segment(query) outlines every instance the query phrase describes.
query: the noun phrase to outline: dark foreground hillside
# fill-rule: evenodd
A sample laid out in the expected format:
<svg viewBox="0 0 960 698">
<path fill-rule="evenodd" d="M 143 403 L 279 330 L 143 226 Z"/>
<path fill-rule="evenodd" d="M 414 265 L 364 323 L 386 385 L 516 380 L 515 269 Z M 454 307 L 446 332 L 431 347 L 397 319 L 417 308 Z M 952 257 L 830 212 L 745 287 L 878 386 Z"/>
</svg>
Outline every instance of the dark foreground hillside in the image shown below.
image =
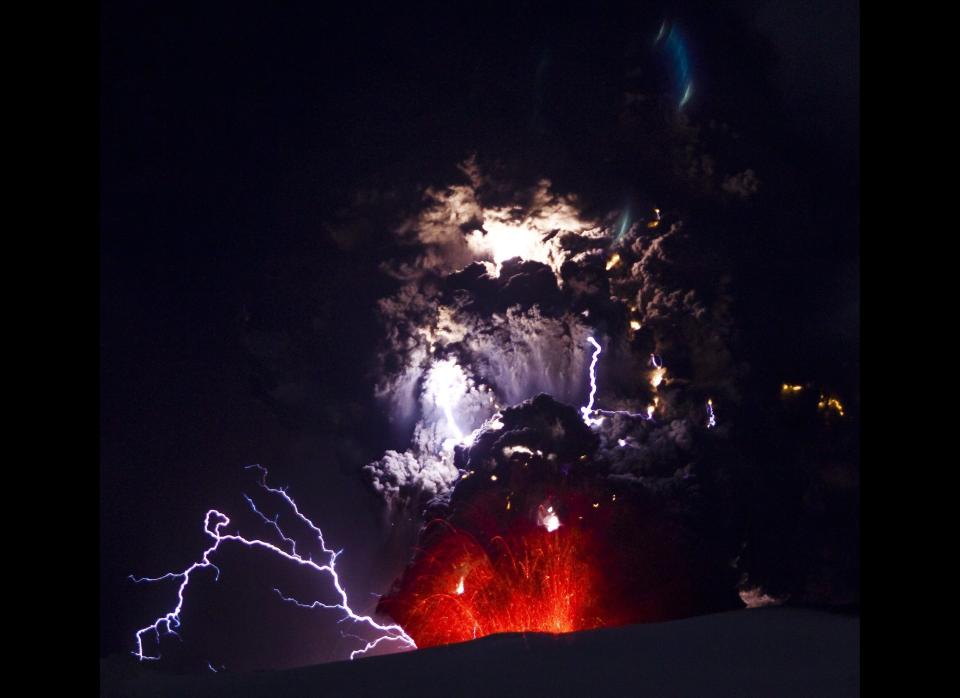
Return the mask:
<svg viewBox="0 0 960 698">
<path fill-rule="evenodd" d="M 225 673 L 196 676 L 171 676 L 111 659 L 101 662 L 101 694 L 105 696 L 264 696 L 415 696 L 419 698 L 465 696 L 685 696 L 859 696 L 859 618 L 798 609 L 767 608 L 732 612 L 657 624 L 638 625 L 561 635 L 525 634 L 498 635 L 456 645 L 274 672 Z"/>
</svg>

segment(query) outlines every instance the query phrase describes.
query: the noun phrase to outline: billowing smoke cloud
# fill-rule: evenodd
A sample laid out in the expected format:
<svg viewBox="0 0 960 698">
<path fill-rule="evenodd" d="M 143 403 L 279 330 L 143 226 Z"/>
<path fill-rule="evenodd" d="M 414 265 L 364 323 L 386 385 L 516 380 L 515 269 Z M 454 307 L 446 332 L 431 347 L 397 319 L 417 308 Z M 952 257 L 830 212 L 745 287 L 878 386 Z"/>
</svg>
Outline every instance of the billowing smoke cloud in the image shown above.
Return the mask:
<svg viewBox="0 0 960 698">
<path fill-rule="evenodd" d="M 592 350 L 586 340 L 595 334 L 604 344 L 598 406 L 645 416 L 649 419 L 612 415 L 598 425 L 610 473 L 619 477 L 671 476 L 683 468 L 696 434 L 705 430 L 707 399 L 729 406 L 737 396 L 733 386 L 736 372 L 727 343 L 732 328 L 724 279 L 697 267 L 698 249 L 680 220 L 654 212 L 624 234 L 616 229 L 617 211 L 603 223 L 581 217 L 573 197 L 558 196 L 545 181 L 499 205 L 504 189 L 483 178 L 474 159 L 460 167 L 468 182 L 427 191 L 424 210 L 398 228 L 397 235 L 409 246 L 410 258 L 384 267 L 402 282 L 395 294 L 379 303 L 385 331 L 377 390 L 398 430 L 412 429 L 411 445 L 405 452 L 390 451 L 363 469 L 371 483 L 390 504 L 421 504 L 449 492 L 461 474 L 454 462 L 454 446 L 469 447 L 477 431 L 503 408 L 543 393 L 571 406 L 585 403 Z M 445 364 L 458 367 L 452 381 L 439 388 L 431 378 Z"/>
<path fill-rule="evenodd" d="M 395 292 L 379 303 L 383 334 L 375 389 L 405 446 L 363 467 L 364 476 L 391 509 L 425 523 L 441 519 L 481 541 L 498 531 L 515 538 L 517 516 L 533 526 L 559 533 L 590 521 L 604 500 L 646 510 L 642 521 L 618 517 L 624 551 L 603 553 L 607 574 L 645 587 L 658 603 L 605 611 L 625 622 L 781 601 L 791 596 L 791 585 L 765 569 L 773 541 L 750 542 L 745 474 L 783 449 L 775 444 L 753 447 L 736 425 L 744 413 L 745 366 L 738 358 L 730 265 L 711 241 L 702 216 L 686 219 L 682 212 L 656 208 L 583 215 L 576 197 L 558 194 L 546 180 L 525 188 L 482 175 L 475 159 L 462 165 L 463 182 L 427 190 L 422 210 L 397 228 L 400 256 L 382 268 L 398 281 Z M 436 535 L 424 528 L 411 566 L 385 598 L 381 610 L 402 622 L 419 590 L 414 583 Z M 686 567 L 636 580 L 635 565 L 648 565 L 647 554 L 661 556 Z M 727 194 L 746 197 L 757 187 L 751 171 L 725 186 Z M 669 546 L 640 553 L 644 536 L 657 536 Z M 593 361 L 596 391 L 585 420 L 579 412 L 590 401 Z"/>
</svg>

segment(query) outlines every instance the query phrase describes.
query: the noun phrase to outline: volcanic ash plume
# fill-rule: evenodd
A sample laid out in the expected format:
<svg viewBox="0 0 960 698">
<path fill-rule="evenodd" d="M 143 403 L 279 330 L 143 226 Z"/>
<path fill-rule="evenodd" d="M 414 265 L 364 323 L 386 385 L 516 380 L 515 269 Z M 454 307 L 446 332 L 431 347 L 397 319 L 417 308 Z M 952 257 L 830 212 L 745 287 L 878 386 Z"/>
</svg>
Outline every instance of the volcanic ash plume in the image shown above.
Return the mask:
<svg viewBox="0 0 960 698">
<path fill-rule="evenodd" d="M 503 205 L 503 189 L 486 181 L 472 160 L 461 167 L 470 182 L 427 192 L 425 209 L 397 231 L 410 253 L 386 268 L 401 282 L 395 294 L 379 303 L 385 331 L 377 390 L 398 428 L 412 434 L 410 445 L 364 467 L 365 477 L 389 504 L 424 516 L 416 558 L 379 606 L 424 646 L 509 630 L 562 631 L 670 617 L 737 605 L 724 550 L 699 551 L 695 542 L 701 496 L 698 474 L 714 440 L 724 438 L 736 399 L 725 279 L 700 264 L 697 246 L 681 220 L 657 209 L 625 230 L 617 211 L 599 221 L 582 219 L 574 198 L 555 195 L 545 180 Z"/>
</svg>

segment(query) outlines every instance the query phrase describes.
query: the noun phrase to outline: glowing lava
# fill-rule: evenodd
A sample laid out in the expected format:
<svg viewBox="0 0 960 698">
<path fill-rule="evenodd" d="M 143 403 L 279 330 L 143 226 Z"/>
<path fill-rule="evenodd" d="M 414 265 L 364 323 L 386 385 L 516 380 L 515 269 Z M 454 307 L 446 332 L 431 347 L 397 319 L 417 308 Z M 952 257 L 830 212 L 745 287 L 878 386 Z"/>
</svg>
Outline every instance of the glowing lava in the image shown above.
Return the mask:
<svg viewBox="0 0 960 698">
<path fill-rule="evenodd" d="M 441 538 L 414 562 L 403 587 L 383 599 L 378 609 L 395 618 L 421 648 L 463 641 L 503 632 L 536 632 L 563 633 L 598 627 L 604 624 L 596 609 L 594 568 L 584 556 L 586 537 L 578 528 L 545 526 L 527 527 L 505 536 L 494 536 L 485 548 L 472 536 L 441 521 L 436 522 L 447 527 Z M 554 512 L 547 512 L 547 521 L 559 522 Z"/>
</svg>

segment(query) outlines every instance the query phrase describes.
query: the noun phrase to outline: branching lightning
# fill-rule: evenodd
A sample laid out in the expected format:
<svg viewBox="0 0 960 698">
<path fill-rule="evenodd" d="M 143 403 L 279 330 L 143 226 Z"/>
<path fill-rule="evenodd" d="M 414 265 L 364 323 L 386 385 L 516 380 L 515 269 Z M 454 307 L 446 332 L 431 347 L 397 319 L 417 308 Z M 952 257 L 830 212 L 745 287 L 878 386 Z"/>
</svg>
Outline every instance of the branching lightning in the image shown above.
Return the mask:
<svg viewBox="0 0 960 698">
<path fill-rule="evenodd" d="M 282 498 L 300 521 L 314 532 L 327 562 L 320 565 L 309 556 L 305 558 L 296 552 L 296 542 L 285 534 L 278 523 L 278 516 L 270 519 L 257 508 L 251 498 L 244 495 L 252 510 L 280 536 L 289 551 L 267 541 L 246 538 L 238 534 L 223 533 L 223 529 L 231 523 L 229 517 L 213 508 L 207 512 L 204 521 L 204 532 L 215 541 L 205 550 L 199 560 L 180 572 L 170 572 L 157 577 L 129 577 L 136 583 L 177 579 L 181 580 L 177 593 L 177 602 L 173 610 L 159 617 L 151 624 L 135 632 L 136 650 L 132 653 L 141 660 L 156 660 L 160 658 L 159 647 L 161 631 L 179 637 L 177 630 L 181 625 L 181 614 L 185 601 L 185 592 L 195 571 L 211 567 L 215 572 L 215 579 L 219 581 L 220 569 L 209 559 L 224 542 L 236 542 L 251 548 L 265 549 L 285 559 L 324 575 L 329 575 L 340 603 L 326 604 L 316 601 L 308 605 L 285 596 L 278 590 L 274 589 L 282 599 L 305 608 L 320 608 L 340 611 L 343 615 L 341 621 L 349 620 L 364 624 L 382 634 L 363 648 L 350 653 L 351 660 L 365 653 L 384 642 L 399 642 L 414 650 L 417 643 L 397 624 L 382 625 L 370 616 L 358 614 L 350 607 L 347 594 L 336 570 L 336 559 L 342 551 L 334 551 L 327 547 L 321 530 L 303 514 L 284 488 L 271 488 L 266 484 L 267 470 L 259 465 L 247 466 L 261 473 L 260 484 L 263 489 Z M 159 648 L 156 657 L 145 654 L 143 644 L 144 636 L 153 633 Z"/>
</svg>

